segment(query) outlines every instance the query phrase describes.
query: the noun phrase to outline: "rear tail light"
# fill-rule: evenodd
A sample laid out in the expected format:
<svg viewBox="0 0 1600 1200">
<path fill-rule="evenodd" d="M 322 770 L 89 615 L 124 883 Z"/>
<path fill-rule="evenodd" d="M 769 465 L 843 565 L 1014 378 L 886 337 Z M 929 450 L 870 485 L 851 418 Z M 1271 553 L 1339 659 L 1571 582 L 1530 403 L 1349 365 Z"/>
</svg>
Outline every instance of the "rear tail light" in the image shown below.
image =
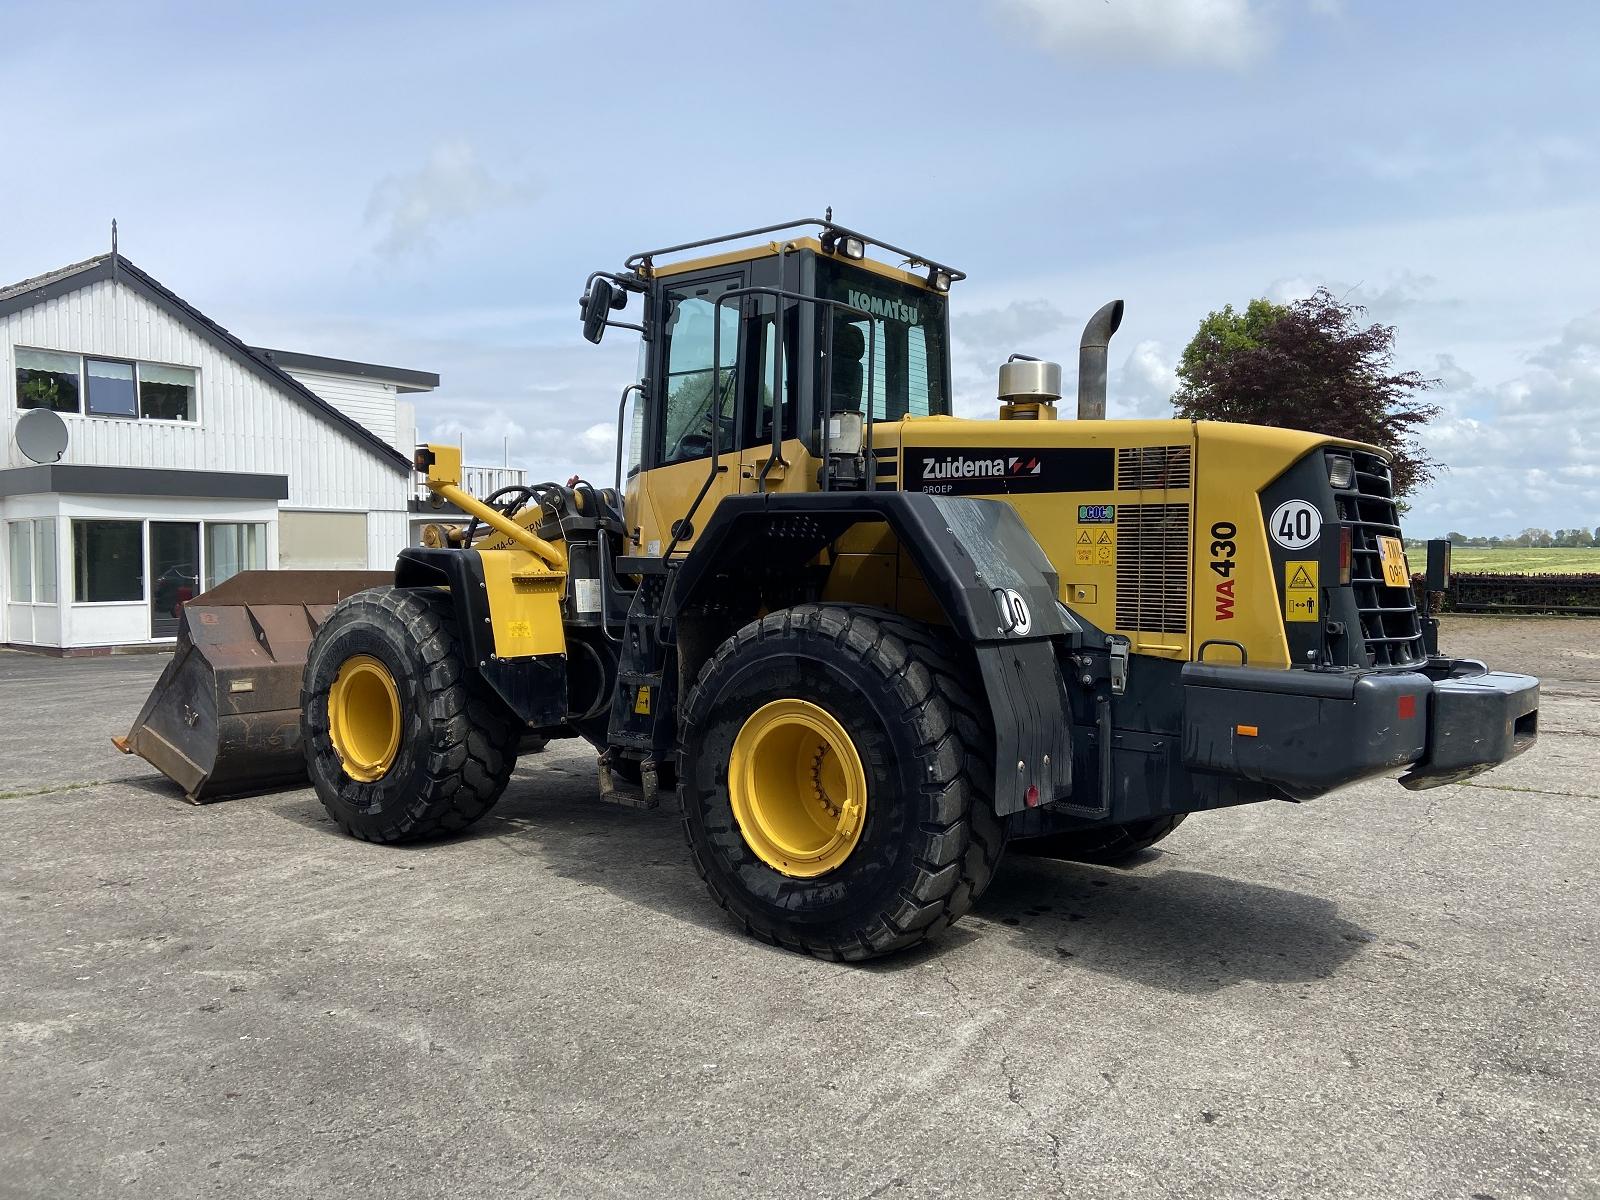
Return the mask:
<svg viewBox="0 0 1600 1200">
<path fill-rule="evenodd" d="M 1351 583 L 1352 571 L 1352 531 L 1348 525 L 1342 525 L 1340 529 L 1339 554 L 1339 586 L 1347 586 Z"/>
</svg>

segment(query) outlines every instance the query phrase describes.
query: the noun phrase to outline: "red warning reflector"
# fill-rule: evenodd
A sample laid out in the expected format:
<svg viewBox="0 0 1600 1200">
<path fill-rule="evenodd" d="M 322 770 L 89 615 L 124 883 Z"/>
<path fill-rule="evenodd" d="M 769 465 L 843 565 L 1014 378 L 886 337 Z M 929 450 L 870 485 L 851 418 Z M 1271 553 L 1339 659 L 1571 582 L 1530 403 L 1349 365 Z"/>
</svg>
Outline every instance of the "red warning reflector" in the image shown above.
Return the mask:
<svg viewBox="0 0 1600 1200">
<path fill-rule="evenodd" d="M 1040 794 L 1037 785 L 1029 785 L 1025 792 L 1025 804 L 1029 807 L 1034 807 L 1038 806 Z"/>
<path fill-rule="evenodd" d="M 1416 715 L 1416 697 L 1412 695 L 1403 695 L 1398 698 L 1398 719 L 1413 719 Z"/>
<path fill-rule="evenodd" d="M 1240 736 L 1256 737 L 1260 734 L 1257 725 L 1242 724 L 1236 725 L 1236 733 Z"/>
</svg>

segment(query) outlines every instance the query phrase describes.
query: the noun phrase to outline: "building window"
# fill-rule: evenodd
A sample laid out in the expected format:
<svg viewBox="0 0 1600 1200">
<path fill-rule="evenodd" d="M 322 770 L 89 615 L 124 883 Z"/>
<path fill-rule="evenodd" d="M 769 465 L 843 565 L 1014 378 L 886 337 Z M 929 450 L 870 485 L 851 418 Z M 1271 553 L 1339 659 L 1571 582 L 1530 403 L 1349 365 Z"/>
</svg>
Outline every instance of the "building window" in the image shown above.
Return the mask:
<svg viewBox="0 0 1600 1200">
<path fill-rule="evenodd" d="M 139 411 L 141 416 L 148 419 L 195 421 L 196 371 L 191 368 L 167 366 L 141 362 L 138 366 Z"/>
<path fill-rule="evenodd" d="M 34 561 L 35 577 L 34 594 L 36 603 L 54 605 L 57 601 L 57 559 L 56 522 L 54 518 L 33 520 L 34 532 Z"/>
<path fill-rule="evenodd" d="M 73 520 L 74 601 L 78 603 L 94 603 L 142 600 L 144 595 L 144 539 L 142 522 L 119 520 Z"/>
<path fill-rule="evenodd" d="M 16 521 L 8 524 L 8 547 L 10 598 L 13 603 L 29 603 L 33 600 L 32 521 Z"/>
<path fill-rule="evenodd" d="M 209 590 L 241 571 L 266 569 L 266 525 L 262 523 L 207 523 L 206 531 L 205 589 Z"/>
<path fill-rule="evenodd" d="M 14 603 L 56 604 L 57 594 L 56 524 L 54 517 L 10 522 L 8 526 L 8 552 L 10 587 L 10 599 Z"/>
<path fill-rule="evenodd" d="M 45 408 L 60 412 L 76 413 L 80 411 L 81 376 L 79 356 L 48 351 L 18 348 L 15 352 L 15 369 L 18 407 L 24 409 Z"/>
<path fill-rule="evenodd" d="M 133 363 L 87 358 L 85 362 L 87 378 L 87 412 L 92 415 L 106 416 L 133 417 L 138 415 L 138 400 L 135 387 Z"/>
<path fill-rule="evenodd" d="M 197 420 L 198 372 L 195 368 L 124 360 L 101 359 L 54 351 L 20 348 L 16 350 L 16 391 L 18 408 L 49 408 L 59 412 L 152 420 L 193 422 Z"/>
</svg>

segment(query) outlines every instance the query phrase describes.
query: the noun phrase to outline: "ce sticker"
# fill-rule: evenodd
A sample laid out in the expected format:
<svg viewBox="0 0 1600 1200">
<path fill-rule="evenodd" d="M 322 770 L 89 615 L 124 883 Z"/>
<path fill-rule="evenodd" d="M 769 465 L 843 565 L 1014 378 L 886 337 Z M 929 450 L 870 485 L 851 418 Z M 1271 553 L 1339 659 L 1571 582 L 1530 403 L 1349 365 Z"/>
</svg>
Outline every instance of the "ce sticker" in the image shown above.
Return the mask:
<svg viewBox="0 0 1600 1200">
<path fill-rule="evenodd" d="M 1317 507 L 1304 500 L 1289 500 L 1278 506 L 1272 513 L 1269 523 L 1269 534 L 1276 544 L 1288 550 L 1301 550 L 1313 544 L 1319 539 L 1323 516 Z"/>
<path fill-rule="evenodd" d="M 997 589 L 994 593 L 999 610 L 1001 627 L 1003 631 L 1016 636 L 1025 636 L 1030 632 L 1032 623 L 1029 606 L 1021 594 L 1013 589 Z"/>
</svg>

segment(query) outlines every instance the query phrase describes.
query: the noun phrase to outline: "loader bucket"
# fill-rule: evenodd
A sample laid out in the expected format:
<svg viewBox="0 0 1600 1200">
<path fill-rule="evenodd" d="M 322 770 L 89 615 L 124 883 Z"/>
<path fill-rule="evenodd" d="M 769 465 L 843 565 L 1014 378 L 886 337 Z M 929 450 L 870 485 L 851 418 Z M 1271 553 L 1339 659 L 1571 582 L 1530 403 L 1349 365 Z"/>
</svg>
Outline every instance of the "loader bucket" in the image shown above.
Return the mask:
<svg viewBox="0 0 1600 1200">
<path fill-rule="evenodd" d="M 183 604 L 175 653 L 125 737 L 113 739 L 121 751 L 141 756 L 179 785 L 192 803 L 203 803 L 250 793 L 305 785 L 307 779 L 300 743 L 300 688 L 311 638 L 337 602 L 350 594 L 392 582 L 392 573 L 360 571 L 247 571 Z"/>
</svg>

